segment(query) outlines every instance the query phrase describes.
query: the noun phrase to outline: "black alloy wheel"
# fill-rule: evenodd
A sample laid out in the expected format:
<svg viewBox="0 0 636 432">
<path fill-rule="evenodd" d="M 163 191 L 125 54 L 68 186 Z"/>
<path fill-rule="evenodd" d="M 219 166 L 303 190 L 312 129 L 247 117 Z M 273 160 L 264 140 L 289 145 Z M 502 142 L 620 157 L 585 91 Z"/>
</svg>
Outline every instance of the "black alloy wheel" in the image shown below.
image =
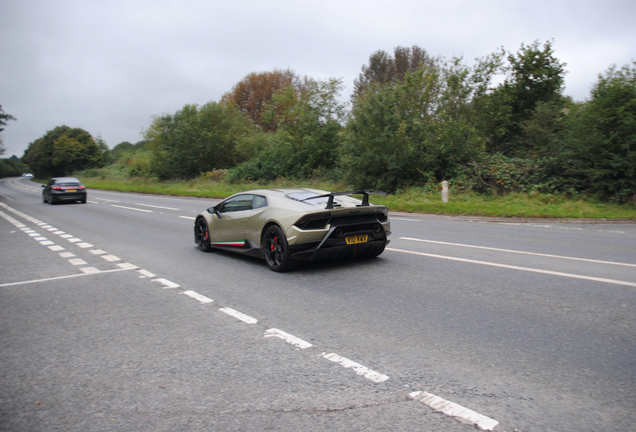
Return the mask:
<svg viewBox="0 0 636 432">
<path fill-rule="evenodd" d="M 291 258 L 291 252 L 285 236 L 281 229 L 277 225 L 272 225 L 267 228 L 263 236 L 262 247 L 264 256 L 267 264 L 273 271 L 280 272 L 284 272 L 295 268 L 300 262 Z"/>
<path fill-rule="evenodd" d="M 195 229 L 195 237 L 197 245 L 200 250 L 204 252 L 208 252 L 212 250 L 210 239 L 210 235 L 208 225 L 204 218 L 200 218 L 196 220 Z"/>
</svg>

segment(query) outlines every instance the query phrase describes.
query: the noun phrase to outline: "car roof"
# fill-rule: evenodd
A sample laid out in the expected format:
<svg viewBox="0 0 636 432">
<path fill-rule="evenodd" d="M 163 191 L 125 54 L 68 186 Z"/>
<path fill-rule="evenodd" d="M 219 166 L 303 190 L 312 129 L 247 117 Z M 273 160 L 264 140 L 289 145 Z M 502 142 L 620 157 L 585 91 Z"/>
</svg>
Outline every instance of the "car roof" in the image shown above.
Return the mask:
<svg viewBox="0 0 636 432">
<path fill-rule="evenodd" d="M 50 179 L 52 180 L 68 182 L 76 182 L 81 183 L 79 179 L 72 177 L 57 177 Z"/>
</svg>

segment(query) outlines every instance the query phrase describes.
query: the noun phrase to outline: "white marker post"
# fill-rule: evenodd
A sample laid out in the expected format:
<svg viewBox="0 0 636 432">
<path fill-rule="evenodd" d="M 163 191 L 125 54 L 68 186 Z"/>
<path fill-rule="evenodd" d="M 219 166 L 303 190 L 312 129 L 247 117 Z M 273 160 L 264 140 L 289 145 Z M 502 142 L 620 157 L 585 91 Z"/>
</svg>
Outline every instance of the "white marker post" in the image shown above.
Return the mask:
<svg viewBox="0 0 636 432">
<path fill-rule="evenodd" d="M 443 203 L 447 203 L 448 201 L 448 183 L 447 181 L 443 181 L 441 185 L 442 185 L 442 201 Z"/>
</svg>

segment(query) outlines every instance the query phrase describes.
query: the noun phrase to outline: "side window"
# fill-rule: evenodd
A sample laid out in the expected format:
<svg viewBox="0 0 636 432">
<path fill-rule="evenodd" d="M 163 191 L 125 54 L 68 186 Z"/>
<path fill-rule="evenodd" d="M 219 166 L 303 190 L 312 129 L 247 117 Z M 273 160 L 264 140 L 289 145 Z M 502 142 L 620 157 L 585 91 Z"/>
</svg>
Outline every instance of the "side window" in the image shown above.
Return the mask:
<svg viewBox="0 0 636 432">
<path fill-rule="evenodd" d="M 252 203 L 253 195 L 239 195 L 228 200 L 224 202 L 223 206 L 219 210 L 221 213 L 230 212 L 249 210 L 252 208 Z"/>
<path fill-rule="evenodd" d="M 253 209 L 255 209 L 268 206 L 267 205 L 267 200 L 265 197 L 256 195 L 254 197 L 253 205 Z"/>
</svg>

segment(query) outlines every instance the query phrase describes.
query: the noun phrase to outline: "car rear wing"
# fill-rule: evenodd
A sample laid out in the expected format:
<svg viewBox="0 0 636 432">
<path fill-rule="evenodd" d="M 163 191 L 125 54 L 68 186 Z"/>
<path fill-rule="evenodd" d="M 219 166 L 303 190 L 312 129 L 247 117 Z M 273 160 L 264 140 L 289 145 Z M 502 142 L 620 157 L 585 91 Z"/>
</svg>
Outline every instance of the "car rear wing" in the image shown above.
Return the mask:
<svg viewBox="0 0 636 432">
<path fill-rule="evenodd" d="M 335 192 L 331 192 L 328 194 L 318 195 L 309 197 L 300 201 L 302 202 L 314 199 L 327 197 L 328 201 L 327 205 L 324 209 L 334 209 L 334 199 L 336 196 L 351 195 L 363 195 L 362 203 L 358 207 L 370 206 L 369 201 L 369 195 L 371 194 L 384 196 L 388 195 L 385 192 L 377 190 L 356 190 L 358 191 Z"/>
</svg>

